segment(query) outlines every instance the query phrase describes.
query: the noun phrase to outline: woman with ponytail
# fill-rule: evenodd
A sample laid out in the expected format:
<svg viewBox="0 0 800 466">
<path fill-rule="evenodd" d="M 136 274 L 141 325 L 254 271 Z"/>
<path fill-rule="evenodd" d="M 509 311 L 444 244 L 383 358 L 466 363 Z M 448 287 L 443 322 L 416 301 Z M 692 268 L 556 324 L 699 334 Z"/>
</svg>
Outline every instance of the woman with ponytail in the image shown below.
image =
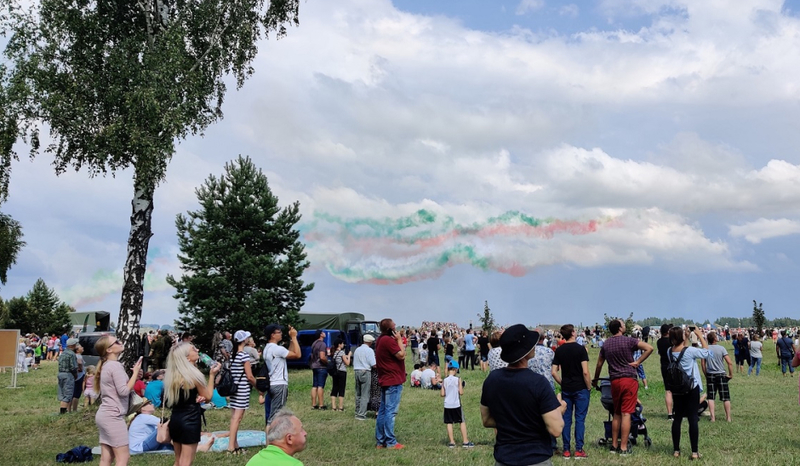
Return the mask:
<svg viewBox="0 0 800 466">
<path fill-rule="evenodd" d="M 124 346 L 115 336 L 107 335 L 99 339 L 95 345 L 95 351 L 100 357 L 95 377 L 94 392 L 101 394 L 101 404 L 96 414 L 95 418 L 98 429 L 101 449 L 100 466 L 110 466 L 115 459 L 118 466 L 126 466 L 130 456 L 128 434 L 125 416 L 128 412 L 129 396 L 137 379 L 141 364 L 142 358 L 137 361 L 132 370 L 130 378 L 119 360 L 120 355 L 124 350 Z"/>
<path fill-rule="evenodd" d="M 214 390 L 214 383 L 215 375 L 220 371 L 220 364 L 216 363 L 211 367 L 208 381 L 195 365 L 199 359 L 199 353 L 196 347 L 190 342 L 182 342 L 172 348 L 167 356 L 163 403 L 166 407 L 173 409 L 169 421 L 169 431 L 175 452 L 175 466 L 189 466 L 193 462 L 201 435 L 202 410 L 198 401 L 198 395 L 206 400 L 211 400 Z"/>
</svg>

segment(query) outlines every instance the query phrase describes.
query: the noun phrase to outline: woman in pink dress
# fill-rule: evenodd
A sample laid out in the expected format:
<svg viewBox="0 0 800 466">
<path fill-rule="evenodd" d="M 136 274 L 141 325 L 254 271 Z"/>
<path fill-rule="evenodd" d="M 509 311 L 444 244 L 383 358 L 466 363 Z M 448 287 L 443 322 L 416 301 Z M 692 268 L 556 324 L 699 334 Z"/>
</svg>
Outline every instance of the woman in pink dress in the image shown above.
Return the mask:
<svg viewBox="0 0 800 466">
<path fill-rule="evenodd" d="M 104 336 L 95 343 L 95 350 L 100 357 L 96 372 L 94 383 L 94 390 L 101 395 L 101 403 L 95 418 L 98 429 L 101 449 L 100 466 L 110 466 L 115 459 L 118 466 L 126 466 L 130 456 L 127 426 L 124 418 L 128 411 L 129 395 L 136 381 L 141 364 L 142 358 L 137 361 L 132 370 L 132 376 L 128 376 L 123 366 L 118 360 L 120 355 L 124 350 L 124 345 L 114 336 Z"/>
</svg>

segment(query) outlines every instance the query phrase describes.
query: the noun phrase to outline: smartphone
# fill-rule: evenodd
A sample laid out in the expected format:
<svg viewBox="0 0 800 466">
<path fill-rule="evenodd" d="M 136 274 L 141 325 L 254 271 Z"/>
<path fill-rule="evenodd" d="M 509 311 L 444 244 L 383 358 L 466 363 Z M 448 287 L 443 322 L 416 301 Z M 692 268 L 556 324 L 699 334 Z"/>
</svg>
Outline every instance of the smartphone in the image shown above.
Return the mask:
<svg viewBox="0 0 800 466">
<path fill-rule="evenodd" d="M 694 326 L 689 326 L 688 329 L 693 332 L 694 331 L 696 330 L 696 327 Z"/>
</svg>

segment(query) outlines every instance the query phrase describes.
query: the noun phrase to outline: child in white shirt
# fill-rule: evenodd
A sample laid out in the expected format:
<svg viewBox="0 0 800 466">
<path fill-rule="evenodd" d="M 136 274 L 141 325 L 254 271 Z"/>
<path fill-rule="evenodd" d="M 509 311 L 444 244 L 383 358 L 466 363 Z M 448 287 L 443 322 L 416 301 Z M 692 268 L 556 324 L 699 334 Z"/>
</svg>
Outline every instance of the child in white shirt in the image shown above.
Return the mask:
<svg viewBox="0 0 800 466">
<path fill-rule="evenodd" d="M 410 382 L 412 387 L 420 387 L 421 385 L 421 377 L 420 364 L 415 364 L 414 369 L 410 375 Z"/>
<path fill-rule="evenodd" d="M 442 397 L 444 397 L 444 422 L 446 425 L 449 438 L 449 447 L 452 448 L 456 447 L 453 432 L 453 424 L 458 423 L 460 426 L 462 437 L 462 448 L 471 448 L 475 445 L 468 440 L 466 426 L 463 416 L 463 412 L 459 397 L 463 394 L 464 385 L 458 376 L 456 375 L 459 369 L 458 361 L 452 360 L 448 362 L 448 376 L 444 381 L 440 392 Z"/>
</svg>

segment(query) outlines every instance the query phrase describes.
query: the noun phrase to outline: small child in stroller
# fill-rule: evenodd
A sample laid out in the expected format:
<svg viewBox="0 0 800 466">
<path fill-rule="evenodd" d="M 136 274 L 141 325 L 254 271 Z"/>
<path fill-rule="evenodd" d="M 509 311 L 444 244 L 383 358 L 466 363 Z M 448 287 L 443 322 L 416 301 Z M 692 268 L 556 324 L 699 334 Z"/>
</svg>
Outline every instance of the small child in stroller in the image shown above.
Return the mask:
<svg viewBox="0 0 800 466">
<path fill-rule="evenodd" d="M 605 445 L 612 444 L 612 419 L 614 411 L 613 401 L 611 391 L 611 383 L 610 379 L 599 379 L 599 386 L 601 393 L 601 403 L 608 412 L 608 420 L 604 422 L 604 427 L 605 437 L 598 440 L 598 445 Z M 629 445 L 637 445 L 639 436 L 643 437 L 643 442 L 646 447 L 651 447 L 652 441 L 648 434 L 646 423 L 646 419 L 643 414 L 643 406 L 638 398 L 635 412 L 631 414 L 631 428 L 628 441 Z"/>
</svg>

